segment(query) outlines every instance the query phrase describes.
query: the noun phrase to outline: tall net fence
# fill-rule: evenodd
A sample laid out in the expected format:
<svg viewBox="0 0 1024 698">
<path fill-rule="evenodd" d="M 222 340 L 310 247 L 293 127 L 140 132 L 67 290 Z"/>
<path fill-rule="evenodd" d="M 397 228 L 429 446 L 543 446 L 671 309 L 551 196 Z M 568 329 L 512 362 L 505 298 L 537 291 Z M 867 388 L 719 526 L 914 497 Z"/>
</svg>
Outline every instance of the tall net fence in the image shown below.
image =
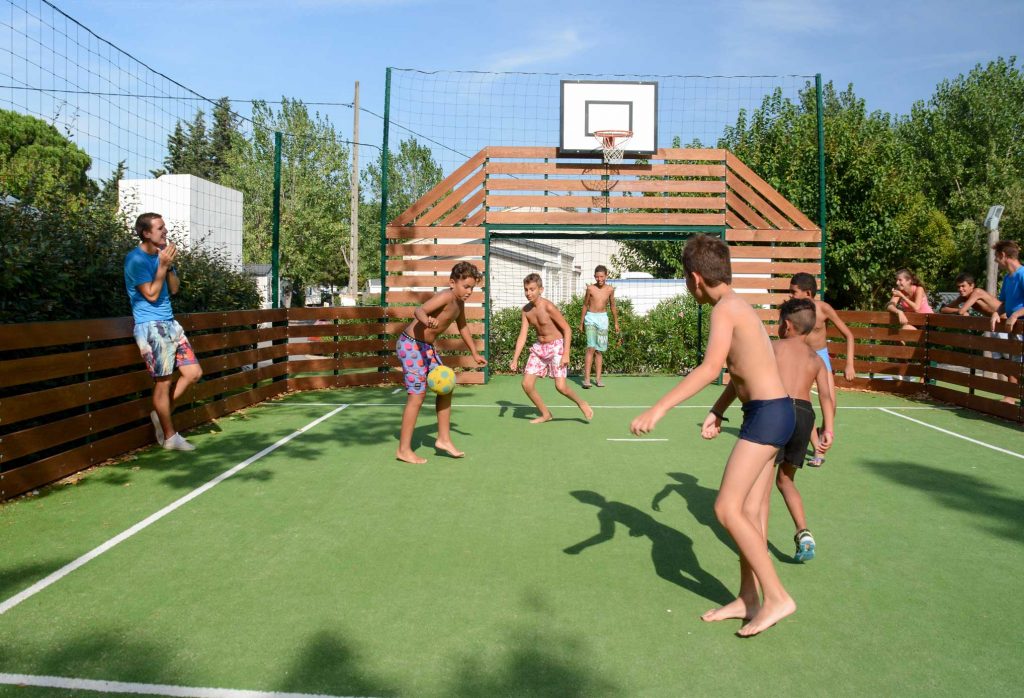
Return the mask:
<svg viewBox="0 0 1024 698">
<path fill-rule="evenodd" d="M 222 250 L 234 266 L 242 265 L 242 196 L 214 182 L 195 182 L 186 175 L 154 176 L 168 170 L 168 138 L 174 136 L 176 127 L 193 124 L 199 111 L 205 111 L 206 128 L 210 128 L 215 102 L 138 60 L 43 0 L 8 0 L 0 25 L 0 108 L 39 119 L 55 128 L 57 136 L 70 140 L 88 159 L 87 176 L 93 184 L 83 183 L 78 189 L 107 188 L 111 198 L 120 199 L 127 217 L 149 210 L 163 213 L 169 230 L 182 242 L 195 244 L 201 239 Z M 244 133 L 248 121 L 233 111 L 227 115 L 234 130 Z M 210 153 L 211 166 L 217 167 L 216 157 L 224 153 Z M 51 148 L 60 144 L 57 138 L 49 138 Z"/>
<path fill-rule="evenodd" d="M 351 159 L 353 146 L 348 136 L 353 116 L 351 93 L 336 101 L 305 104 L 292 98 L 269 104 L 256 95 L 206 96 L 142 61 L 47 0 L 0 0 L 0 126 L 5 140 L 0 172 L 0 191 L 5 205 L 25 204 L 45 210 L 101 201 L 115 210 L 125 224 L 146 210 L 162 213 L 171 235 L 179 245 L 216 255 L 234 270 L 256 277 L 265 301 L 273 296 L 270 282 L 275 158 L 273 133 L 281 130 L 280 269 L 283 302 L 293 296 L 301 303 L 312 293 L 319 304 L 321 289 L 337 292 L 348 285 L 349 269 Z M 376 230 L 368 233 L 370 252 L 364 252 L 362 279 L 377 275 Z M 375 163 L 382 148 L 376 143 L 360 147 L 360 165 Z M 368 227 L 377 227 L 379 204 L 365 201 L 360 206 Z M 379 120 L 370 115 L 371 127 L 379 128 Z"/>
<path fill-rule="evenodd" d="M 729 126 L 734 126 L 741 112 L 748 114 L 774 95 L 797 102 L 801 90 L 814 84 L 815 75 L 755 76 L 698 76 L 639 74 L 617 75 L 540 73 L 503 73 L 468 71 L 429 71 L 413 69 L 390 68 L 388 103 L 390 126 L 388 145 L 393 152 L 403 140 L 414 138 L 430 147 L 434 158 L 448 174 L 485 146 L 559 146 L 561 80 L 658 82 L 657 118 L 660 147 L 682 146 L 715 147 Z"/>
<path fill-rule="evenodd" d="M 768 102 L 813 98 L 815 75 L 755 76 L 714 76 L 639 74 L 621 75 L 431 71 L 393 68 L 388 70 L 388 151 L 392 159 L 413 141 L 428 148 L 442 175 L 450 174 L 487 146 L 560 146 L 562 81 L 657 82 L 658 148 L 721 148 L 741 124 L 748 129 L 753 113 Z M 518 309 L 524 303 L 523 278 L 533 272 L 542 277 L 547 298 L 560 305 L 574 327 L 582 325 L 582 299 L 599 266 L 606 266 L 619 303 L 623 345 L 620 349 L 612 327 L 609 361 L 625 371 L 672 370 L 694 362 L 697 352 L 659 354 L 658 350 L 669 337 L 690 334 L 699 348 L 699 335 L 707 329 L 685 318 L 693 300 L 687 300 L 679 255 L 688 235 L 654 226 L 649 230 L 596 231 L 579 224 L 573 231 L 504 225 L 493 227 L 488 237 L 487 317 L 493 365 L 502 364 L 503 352 L 518 332 Z M 539 212 L 558 211 L 569 213 L 600 212 L 610 199 L 600 199 L 606 175 L 597 138 L 592 157 L 558 157 L 558 164 L 569 164 L 564 175 L 535 157 L 520 171 L 545 173 L 504 175 L 496 182 L 490 174 L 484 187 L 490 192 L 508 189 L 510 206 L 517 200 L 536 202 L 546 196 Z M 770 259 L 741 260 L 739 277 L 766 278 L 763 287 L 749 280 L 743 290 L 766 306 L 779 284 L 770 272 L 759 273 L 759 264 Z M 681 193 L 664 195 L 708 197 L 707 193 Z M 389 207 L 390 220 L 402 207 Z M 655 335 L 647 331 L 654 327 L 664 329 Z M 687 208 L 675 198 L 675 209 Z M 630 180 L 646 178 L 640 171 Z M 510 154 L 502 163 L 518 159 Z M 576 161 L 588 167 L 570 167 Z M 509 183 L 508 178 L 530 180 Z"/>
</svg>

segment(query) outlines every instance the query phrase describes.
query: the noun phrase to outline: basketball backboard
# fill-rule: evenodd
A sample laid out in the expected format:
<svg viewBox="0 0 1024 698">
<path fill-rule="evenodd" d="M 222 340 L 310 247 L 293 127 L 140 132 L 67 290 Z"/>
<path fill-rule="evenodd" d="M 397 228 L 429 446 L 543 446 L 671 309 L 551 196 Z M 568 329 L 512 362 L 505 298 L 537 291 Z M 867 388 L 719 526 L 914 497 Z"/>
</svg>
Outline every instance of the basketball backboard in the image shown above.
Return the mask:
<svg viewBox="0 0 1024 698">
<path fill-rule="evenodd" d="M 559 149 L 565 155 L 601 155 L 601 144 L 593 132 L 607 130 L 629 131 L 633 134 L 623 145 L 627 157 L 640 157 L 653 154 L 657 149 L 657 82 L 562 80 L 561 85 L 561 129 Z"/>
</svg>

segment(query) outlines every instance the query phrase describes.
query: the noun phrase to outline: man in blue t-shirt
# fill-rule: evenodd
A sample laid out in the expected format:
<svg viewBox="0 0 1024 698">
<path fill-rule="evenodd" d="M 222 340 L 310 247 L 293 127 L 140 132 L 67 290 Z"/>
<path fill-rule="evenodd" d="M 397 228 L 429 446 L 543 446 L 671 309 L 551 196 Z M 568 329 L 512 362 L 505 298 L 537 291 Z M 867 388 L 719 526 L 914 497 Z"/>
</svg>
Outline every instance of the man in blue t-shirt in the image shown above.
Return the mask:
<svg viewBox="0 0 1024 698">
<path fill-rule="evenodd" d="M 176 245 L 167 241 L 167 230 L 161 215 L 154 213 L 144 213 L 136 219 L 135 230 L 142 242 L 126 255 L 124 266 L 125 282 L 135 323 L 134 337 L 150 374 L 155 379 L 151 417 L 158 441 L 165 449 L 190 451 L 196 448 L 175 431 L 172 419 L 173 402 L 202 376 L 202 370 L 182 327 L 174 320 L 169 296 L 178 292 L 180 283 L 174 265 L 177 252 Z M 180 376 L 171 394 L 171 380 L 176 367 Z"/>
<path fill-rule="evenodd" d="M 1020 247 L 1017 242 L 1009 240 L 1000 240 L 992 246 L 998 267 L 1006 272 L 998 297 L 1000 304 L 996 311 L 991 317 L 991 331 L 995 332 L 1001 319 L 1006 318 L 1006 331 L 1012 334 L 1014 325 L 1024 314 L 1024 267 L 1019 260 Z M 1002 357 L 1020 362 L 1024 359 L 1024 355 L 1009 354 Z M 1019 379 L 1010 373 L 1007 377 L 1010 383 L 1017 384 Z M 1021 335 L 999 335 L 1011 338 L 1019 342 L 1023 341 Z M 1016 404 L 1016 398 L 1004 397 L 1003 402 Z"/>
</svg>

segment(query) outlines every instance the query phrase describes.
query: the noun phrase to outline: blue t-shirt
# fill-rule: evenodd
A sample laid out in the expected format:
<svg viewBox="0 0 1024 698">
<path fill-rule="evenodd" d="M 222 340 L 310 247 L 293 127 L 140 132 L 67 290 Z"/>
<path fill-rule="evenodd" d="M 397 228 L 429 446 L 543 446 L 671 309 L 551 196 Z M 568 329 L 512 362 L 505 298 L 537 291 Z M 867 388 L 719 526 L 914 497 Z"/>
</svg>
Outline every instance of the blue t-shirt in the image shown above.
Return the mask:
<svg viewBox="0 0 1024 698">
<path fill-rule="evenodd" d="M 170 296 L 166 279 L 155 302 L 149 302 L 137 289 L 138 285 L 151 282 L 155 277 L 159 264 L 159 254 L 149 255 L 141 247 L 137 247 L 126 255 L 124 266 L 125 283 L 131 304 L 133 316 L 136 324 L 157 320 L 173 320 Z"/>
<path fill-rule="evenodd" d="M 1024 266 L 1020 266 L 1014 273 L 1007 275 L 1004 279 L 999 295 L 999 299 L 1005 306 L 1005 312 L 1008 316 L 1024 307 Z"/>
</svg>

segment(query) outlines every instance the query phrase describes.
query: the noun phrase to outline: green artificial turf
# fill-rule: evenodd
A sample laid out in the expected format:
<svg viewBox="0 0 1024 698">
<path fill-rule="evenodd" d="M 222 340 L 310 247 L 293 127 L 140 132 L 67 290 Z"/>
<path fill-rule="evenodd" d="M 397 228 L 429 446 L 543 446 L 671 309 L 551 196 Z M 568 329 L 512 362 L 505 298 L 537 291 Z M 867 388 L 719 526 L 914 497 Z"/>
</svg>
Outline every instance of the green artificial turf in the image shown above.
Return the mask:
<svg viewBox="0 0 1024 698">
<path fill-rule="evenodd" d="M 598 408 L 591 424 L 546 381 L 539 387 L 557 419 L 538 426 L 515 378 L 497 377 L 488 385 L 457 390 L 452 437 L 468 456 L 460 461 L 433 453 L 434 411 L 424 408 L 414 442 L 429 464 L 413 466 L 393 458 L 404 395 L 379 388 L 304 393 L 242 412 L 188 435 L 199 449 L 191 455 L 150 449 L 81 478 L 0 507 L 0 602 L 342 403 L 349 406 L 0 617 L 0 672 L 163 684 L 356 696 L 637 695 L 1016 695 L 1024 678 L 1024 602 L 1016 592 L 1024 567 L 1024 460 L 874 409 L 839 411 L 836 445 L 823 468 L 802 470 L 796 477 L 818 545 L 818 558 L 806 564 L 791 563 L 793 526 L 780 496 L 774 495 L 769 538 L 782 580 L 799 604 L 799 612 L 755 639 L 736 638 L 739 622 L 701 623 L 700 613 L 727 600 L 737 587 L 737 559 L 712 512 L 717 486 L 740 420 L 737 407 L 719 440 L 702 441 L 697 429 L 718 389 L 707 390 L 667 416 L 646 442 L 629 441 L 628 422 L 675 383 L 674 379 L 607 377 L 605 389 L 576 390 Z M 1024 455 L 1024 437 L 1016 426 L 960 410 L 895 409 L 914 419 Z M 929 406 L 888 395 L 841 393 L 840 407 Z M 2 696 L 84 695 L 74 691 L 0 686 Z"/>
</svg>

